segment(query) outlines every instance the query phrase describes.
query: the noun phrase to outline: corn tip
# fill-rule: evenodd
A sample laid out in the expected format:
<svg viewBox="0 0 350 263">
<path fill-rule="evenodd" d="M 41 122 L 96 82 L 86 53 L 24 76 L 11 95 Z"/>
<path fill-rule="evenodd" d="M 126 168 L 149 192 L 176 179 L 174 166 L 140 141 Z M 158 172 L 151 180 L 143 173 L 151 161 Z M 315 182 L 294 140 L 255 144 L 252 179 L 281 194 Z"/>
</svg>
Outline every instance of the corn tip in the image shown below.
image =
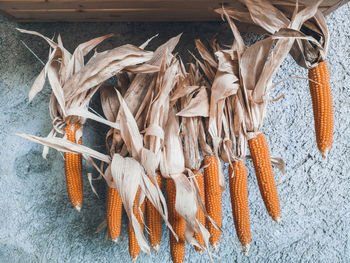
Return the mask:
<svg viewBox="0 0 350 263">
<path fill-rule="evenodd" d="M 137 256 L 131 260 L 133 261 L 131 262 L 136 263 L 137 259 L 138 256 Z"/>
<path fill-rule="evenodd" d="M 81 210 L 81 206 L 80 205 L 76 205 L 75 208 L 79 213 Z"/>
<path fill-rule="evenodd" d="M 116 238 L 111 240 L 113 241 L 111 242 L 118 243 L 119 239 L 120 238 Z"/>
<path fill-rule="evenodd" d="M 250 248 L 250 243 L 246 244 L 244 247 L 243 245 L 243 250 L 244 256 L 248 256 L 248 255 Z"/>
<path fill-rule="evenodd" d="M 219 242 L 215 242 L 213 245 L 214 251 L 217 251 L 219 247 Z"/>
<path fill-rule="evenodd" d="M 281 217 L 280 216 L 278 217 L 275 219 L 274 219 L 277 223 L 281 225 Z"/>
<path fill-rule="evenodd" d="M 160 245 L 156 245 L 152 246 L 152 249 L 156 252 L 154 253 L 158 254 L 160 247 Z"/>
<path fill-rule="evenodd" d="M 329 150 L 329 149 L 324 150 L 326 151 L 321 151 L 322 158 L 325 159 L 327 157 Z"/>
</svg>

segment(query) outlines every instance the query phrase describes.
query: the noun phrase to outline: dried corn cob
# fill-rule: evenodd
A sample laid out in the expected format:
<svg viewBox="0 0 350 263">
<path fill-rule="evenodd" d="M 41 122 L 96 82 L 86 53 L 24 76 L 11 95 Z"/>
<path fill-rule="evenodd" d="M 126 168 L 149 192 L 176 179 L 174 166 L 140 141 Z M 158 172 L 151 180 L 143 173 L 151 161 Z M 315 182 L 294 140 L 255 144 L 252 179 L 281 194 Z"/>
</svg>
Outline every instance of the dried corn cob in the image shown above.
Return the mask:
<svg viewBox="0 0 350 263">
<path fill-rule="evenodd" d="M 230 164 L 229 169 L 229 183 L 230 193 L 232 208 L 232 212 L 237 235 L 239 240 L 243 246 L 245 254 L 247 254 L 250 247 L 251 237 L 249 217 L 248 195 L 247 174 L 247 169 L 243 160 L 238 160 L 233 163 L 233 168 Z"/>
<path fill-rule="evenodd" d="M 213 156 L 206 156 L 204 159 L 204 165 L 208 165 L 208 167 L 204 168 L 205 197 L 205 201 L 206 209 L 209 215 L 215 222 L 220 228 L 222 225 L 221 194 L 221 190 L 219 182 L 219 172 L 218 161 L 216 156 L 212 155 Z M 210 234 L 210 238 L 209 240 L 214 249 L 217 249 L 220 240 L 221 234 L 220 230 L 219 230 L 207 219 L 207 228 Z"/>
<path fill-rule="evenodd" d="M 118 242 L 118 240 L 120 236 L 121 231 L 122 209 L 122 201 L 117 189 L 110 187 L 108 187 L 107 206 L 107 220 L 108 232 L 110 239 L 114 242 Z"/>
<path fill-rule="evenodd" d="M 273 173 L 270 154 L 266 139 L 263 133 L 259 133 L 256 137 L 249 140 L 248 142 L 251 155 L 253 162 L 256 175 L 258 182 L 261 195 L 265 204 L 265 206 L 270 216 L 277 222 L 279 222 L 281 218 L 280 205 L 279 199 Z"/>
<path fill-rule="evenodd" d="M 82 155 L 68 152 L 64 153 L 65 159 L 65 167 L 66 183 L 68 192 L 72 205 L 79 211 L 81 210 L 83 199 L 83 193 L 82 170 Z M 67 140 L 76 143 L 76 133 L 78 129 L 80 129 L 81 125 L 77 123 L 73 124 L 68 124 L 64 130 Z M 81 137 L 78 142 L 79 144 L 83 143 Z"/>
<path fill-rule="evenodd" d="M 201 170 L 197 170 L 199 171 L 193 171 L 193 173 L 197 176 L 195 177 L 199 187 L 201 199 L 204 205 L 205 203 L 205 193 L 204 182 L 204 178 L 203 174 Z M 200 207 L 198 205 L 198 210 L 197 217 L 202 225 L 205 225 L 205 217 L 204 213 Z M 195 232 L 194 237 L 199 243 L 201 245 L 204 247 L 204 241 L 203 237 L 201 233 L 196 233 Z M 203 249 L 196 246 L 195 247 L 196 251 L 200 252 L 204 250 Z"/>
<path fill-rule="evenodd" d="M 129 253 L 133 260 L 133 262 L 136 262 L 137 257 L 140 253 L 141 250 L 136 238 L 136 236 L 131 223 L 130 220 L 128 225 L 129 233 Z M 133 212 L 137 219 L 140 225 L 142 230 L 143 230 L 144 226 L 144 223 L 142 222 L 140 213 L 138 208 L 137 205 L 139 193 L 139 191 L 138 191 L 135 198 L 134 203 Z M 145 202 L 143 202 L 140 207 L 143 215 L 144 215 L 145 209 Z"/>
<path fill-rule="evenodd" d="M 185 221 L 177 212 L 175 208 L 176 196 L 176 187 L 174 181 L 171 179 L 167 179 L 166 182 L 167 201 L 169 214 L 169 221 L 179 239 L 178 242 L 170 231 L 170 249 L 172 261 L 175 263 L 179 263 L 183 262 L 185 254 L 185 241 L 184 237 L 185 229 Z"/>
<path fill-rule="evenodd" d="M 158 253 L 161 240 L 162 230 L 162 220 L 161 216 L 151 202 L 147 199 L 146 204 L 148 205 L 146 206 L 147 212 L 147 223 L 149 230 L 149 240 L 152 248 Z M 157 184 L 161 190 L 163 185 L 162 181 L 162 177 L 158 172 L 156 176 Z"/>
<path fill-rule="evenodd" d="M 326 61 L 322 61 L 315 67 L 309 70 L 309 86 L 312 100 L 314 119 L 315 125 L 316 139 L 318 148 L 321 153 L 323 158 L 325 158 L 332 146 L 334 121 L 333 120 L 333 113 L 332 96 L 330 84 L 330 78 L 329 69 Z"/>
</svg>

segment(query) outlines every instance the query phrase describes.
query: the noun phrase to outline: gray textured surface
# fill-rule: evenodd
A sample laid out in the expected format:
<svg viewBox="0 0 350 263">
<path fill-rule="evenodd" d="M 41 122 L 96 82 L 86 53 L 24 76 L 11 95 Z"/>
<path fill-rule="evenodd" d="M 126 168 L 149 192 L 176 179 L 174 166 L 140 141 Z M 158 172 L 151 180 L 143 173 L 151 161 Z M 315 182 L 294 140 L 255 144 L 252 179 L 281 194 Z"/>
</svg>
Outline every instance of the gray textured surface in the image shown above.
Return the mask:
<svg viewBox="0 0 350 263">
<path fill-rule="evenodd" d="M 50 92 L 47 86 L 44 90 L 32 103 L 28 103 L 27 94 L 34 79 L 43 67 L 20 43 L 21 38 L 45 61 L 49 50 L 47 44 L 37 37 L 22 35 L 15 31 L 15 27 L 35 30 L 49 36 L 60 33 L 65 44 L 71 51 L 77 44 L 99 35 L 112 32 L 119 35 L 104 43 L 99 50 L 127 43 L 139 44 L 157 32 L 161 35 L 149 45 L 151 49 L 180 32 L 185 32 L 177 50 L 183 57 L 187 57 L 187 50 L 194 50 L 193 38 L 209 39 L 218 31 L 218 40 L 229 45 L 232 39 L 231 32 L 221 23 L 84 23 L 16 24 L 0 16 L 0 192 L 0 262 L 130 262 L 128 252 L 126 218 L 123 218 L 122 236 L 119 245 L 106 241 L 105 232 L 94 234 L 95 228 L 104 219 L 105 203 L 105 185 L 103 181 L 95 183 L 101 199 L 95 197 L 85 180 L 84 205 L 81 213 L 77 213 L 70 205 L 66 191 L 62 158 L 58 152 L 51 150 L 48 161 L 41 159 L 41 147 L 13 136 L 17 132 L 46 136 L 51 127 L 47 106 Z M 276 174 L 282 209 L 283 225 L 277 225 L 268 217 L 260 197 L 251 162 L 247 160 L 249 172 L 249 196 L 252 234 L 253 241 L 249 257 L 245 257 L 240 253 L 238 241 L 234 230 L 228 191 L 223 192 L 223 234 L 220 248 L 216 256 L 216 262 L 350 262 L 350 190 L 350 147 L 350 73 L 350 7 L 348 3 L 327 18 L 331 37 L 329 60 L 333 92 L 335 123 L 334 145 L 327 160 L 322 160 L 315 144 L 311 104 L 306 80 L 289 80 L 276 88 L 272 96 L 285 92 L 284 99 L 270 105 L 264 127 L 273 155 L 282 156 L 287 164 L 287 175 Z M 104 127 L 88 121 L 84 136 L 84 142 L 98 150 L 103 150 Z M 164 229 L 162 246 L 159 255 L 141 255 L 139 262 L 169 262 L 168 241 L 168 231 Z M 275 82 L 291 75 L 306 76 L 307 72 L 299 68 L 289 56 L 275 78 Z M 209 257 L 199 255 L 191 248 L 187 246 L 185 262 L 207 262 Z M 243 35 L 247 41 L 254 39 L 254 35 Z M 91 166 L 85 164 L 85 172 L 94 170 Z"/>
</svg>

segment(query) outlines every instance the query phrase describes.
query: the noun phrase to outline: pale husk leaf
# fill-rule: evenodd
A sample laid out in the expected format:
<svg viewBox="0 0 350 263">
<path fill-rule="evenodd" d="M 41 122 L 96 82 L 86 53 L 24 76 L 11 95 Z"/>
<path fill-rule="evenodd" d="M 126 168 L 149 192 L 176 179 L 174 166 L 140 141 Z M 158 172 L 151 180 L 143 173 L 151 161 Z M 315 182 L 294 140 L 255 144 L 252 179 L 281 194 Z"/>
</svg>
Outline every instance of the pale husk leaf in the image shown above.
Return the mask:
<svg viewBox="0 0 350 263">
<path fill-rule="evenodd" d="M 205 117 L 209 117 L 209 99 L 208 94 L 205 88 L 203 88 L 199 90 L 198 94 L 190 100 L 190 102 L 180 111 L 176 114 L 177 116 L 186 117 L 200 117 L 198 116 Z"/>
<path fill-rule="evenodd" d="M 59 151 L 65 152 L 69 152 L 86 155 L 104 162 L 109 163 L 111 159 L 108 155 L 105 155 L 94 150 L 88 147 L 75 143 L 74 143 L 62 138 L 53 137 L 49 137 L 43 138 L 31 135 L 25 134 L 15 134 L 18 136 L 31 141 L 53 148 Z"/>
<path fill-rule="evenodd" d="M 154 38 L 158 37 L 159 34 L 157 34 L 153 36 L 147 40 L 142 44 L 139 46 L 139 48 L 144 49 L 145 49 L 145 48 Z"/>
<path fill-rule="evenodd" d="M 100 88 L 100 92 L 101 102 L 102 109 L 105 116 L 109 121 L 114 122 L 116 121 L 118 112 L 120 106 L 118 96 L 113 86 L 109 86 L 105 85 Z"/>
<path fill-rule="evenodd" d="M 197 49 L 203 59 L 208 62 L 211 67 L 216 68 L 218 67 L 217 62 L 210 52 L 208 50 L 204 45 L 199 39 L 196 39 L 195 42 Z"/>
<path fill-rule="evenodd" d="M 202 154 L 205 156 L 209 156 L 214 154 L 212 149 L 209 145 L 206 140 L 206 136 L 204 126 L 204 124 L 202 120 L 200 120 L 198 126 L 199 124 L 199 134 L 198 139 L 199 137 L 199 142 Z"/>
<path fill-rule="evenodd" d="M 148 63 L 145 63 L 141 65 L 134 65 L 128 66 L 123 69 L 123 72 L 128 72 L 136 74 L 141 73 L 155 73 L 159 71 L 159 66 L 147 64 Z"/>
<path fill-rule="evenodd" d="M 50 66 L 53 60 L 59 57 L 59 51 L 56 47 L 50 54 L 47 62 L 44 67 L 40 73 L 36 78 L 30 90 L 29 95 L 29 101 L 32 101 L 35 96 L 43 89 L 45 82 L 49 66 Z"/>
<path fill-rule="evenodd" d="M 120 128 L 120 124 L 116 122 L 112 122 L 100 117 L 93 113 L 89 111 L 84 107 L 79 107 L 75 108 L 72 108 L 67 111 L 66 116 L 77 116 L 81 117 L 85 119 L 91 119 L 95 121 L 99 122 L 116 129 L 119 130 Z"/>
<path fill-rule="evenodd" d="M 64 84 L 73 74 L 77 72 L 82 68 L 84 67 L 84 56 L 85 56 L 94 48 L 99 44 L 106 39 L 114 36 L 114 34 L 108 34 L 103 36 L 92 39 L 84 43 L 80 44 L 79 45 L 75 50 L 72 56 L 69 61 L 65 63 L 65 65 L 61 67 L 63 69 L 60 75 L 60 80 L 61 78 Z"/>
<path fill-rule="evenodd" d="M 52 90 L 53 93 L 60 107 L 61 112 L 62 110 L 63 115 L 67 115 L 65 113 L 65 99 L 61 84 L 60 83 L 58 73 L 57 71 L 52 64 L 51 62 L 48 67 L 47 73 L 48 77 Z"/>
<path fill-rule="evenodd" d="M 35 35 L 40 37 L 47 41 L 50 46 L 50 47 L 54 49 L 58 47 L 57 43 L 56 43 L 49 38 L 44 36 L 41 34 L 35 31 L 20 29 L 21 28 L 16 28 L 19 32 L 24 33 Z"/>
<path fill-rule="evenodd" d="M 287 174 L 286 173 L 285 163 L 284 160 L 280 157 L 271 156 L 271 163 L 277 167 L 283 174 Z"/>
<path fill-rule="evenodd" d="M 95 54 L 84 67 L 70 78 L 67 81 L 63 87 L 67 99 L 72 99 L 70 98 L 76 96 L 100 84 L 118 73 L 128 66 L 144 63 L 152 58 L 153 52 L 145 51 L 133 45 L 127 44 L 110 50 Z"/>
<path fill-rule="evenodd" d="M 117 92 L 120 105 L 119 115 L 120 117 L 120 127 L 121 135 L 125 144 L 127 147 L 128 151 L 134 159 L 141 160 L 141 151 L 143 147 L 143 138 L 139 131 L 137 124 L 133 116 L 121 95 L 118 90 Z"/>
<path fill-rule="evenodd" d="M 185 163 L 185 167 L 190 169 L 192 170 L 196 170 L 200 169 L 201 159 L 201 157 L 199 151 L 198 135 L 199 131 L 198 122 L 198 118 L 195 118 L 191 117 L 189 118 L 184 118 L 183 117 L 181 127 L 182 125 L 183 141 L 184 153 Z"/>
<path fill-rule="evenodd" d="M 140 105 L 141 105 L 150 85 L 154 77 L 154 74 L 137 74 L 132 82 L 125 95 L 124 98 L 132 114 L 135 115 Z M 148 64 L 156 66 L 160 66 L 163 59 L 165 53 L 171 53 L 176 46 L 181 36 L 181 34 L 170 39 L 165 43 L 156 49 L 152 57 L 148 62 Z"/>
<path fill-rule="evenodd" d="M 145 135 L 146 146 L 156 154 L 160 151 L 162 143 L 164 139 L 164 132 L 162 132 L 166 123 L 166 116 L 168 116 L 169 104 L 169 95 L 172 90 L 177 82 L 177 74 L 179 67 L 178 61 L 172 59 L 169 65 L 167 65 L 167 62 L 171 56 L 169 53 L 166 53 L 163 59 L 161 70 L 156 81 L 157 84 L 155 88 L 157 93 L 156 92 L 155 97 L 152 101 L 151 104 L 146 121 L 147 127 Z"/>
<path fill-rule="evenodd" d="M 115 154 L 112 159 L 110 168 L 113 179 L 112 185 L 117 189 L 123 203 L 124 208 L 132 225 L 137 241 L 142 251 L 150 254 L 150 248 L 144 235 L 140 225 L 136 217 L 133 212 L 134 203 L 138 189 L 142 191 L 142 187 L 140 188 L 142 177 L 147 177 L 144 172 L 143 167 L 135 159 L 128 157 L 123 157 L 118 154 Z"/>
<path fill-rule="evenodd" d="M 273 33 L 277 32 L 281 28 L 285 27 L 289 22 L 288 18 L 278 9 L 273 6 L 270 1 L 266 0 L 243 0 L 249 11 L 253 22 L 259 25 L 263 28 L 268 32 Z"/>
<path fill-rule="evenodd" d="M 178 85 L 174 90 L 170 97 L 170 105 L 173 106 L 176 102 L 179 99 L 192 93 L 197 90 L 198 90 L 199 86 L 195 85 Z"/>
<path fill-rule="evenodd" d="M 306 3 L 287 1 L 274 1 L 258 0 L 243 0 L 247 7 L 248 8 L 235 9 L 229 8 L 225 10 L 229 16 L 239 21 L 246 23 L 255 24 L 261 27 L 271 34 L 275 33 L 282 28 L 286 28 L 289 26 L 290 20 L 295 15 L 295 11 L 301 6 L 306 9 L 305 6 L 311 9 L 307 9 L 305 13 L 312 11 L 314 5 L 318 5 L 320 4 L 316 1 Z M 297 63 L 301 66 L 309 69 L 316 66 L 321 61 L 326 60 L 327 50 L 328 50 L 329 36 L 324 15 L 319 9 L 311 20 L 305 19 L 303 23 L 304 27 L 312 31 L 320 37 L 319 44 L 322 48 L 312 46 L 312 44 L 307 40 L 297 39 L 290 51 L 291 54 Z M 222 14 L 224 11 L 218 8 L 217 12 Z"/>
<path fill-rule="evenodd" d="M 182 174 L 185 169 L 182 142 L 179 136 L 179 127 L 177 118 L 173 109 L 169 109 L 168 120 L 165 129 L 165 135 L 163 155 L 162 155 L 160 164 L 160 168 L 162 176 L 168 177 L 172 174 Z"/>
</svg>

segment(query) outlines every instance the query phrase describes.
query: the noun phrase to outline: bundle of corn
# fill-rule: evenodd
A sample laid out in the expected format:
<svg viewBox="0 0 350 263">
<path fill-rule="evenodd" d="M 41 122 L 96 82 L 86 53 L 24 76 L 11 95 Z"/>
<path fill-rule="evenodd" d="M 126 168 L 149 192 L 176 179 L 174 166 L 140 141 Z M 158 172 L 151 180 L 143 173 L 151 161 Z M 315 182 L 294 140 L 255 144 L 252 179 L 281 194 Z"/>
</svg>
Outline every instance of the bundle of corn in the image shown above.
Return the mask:
<svg viewBox="0 0 350 263">
<path fill-rule="evenodd" d="M 149 101 L 151 95 L 152 89 L 148 89 L 147 84 L 150 84 L 156 73 L 152 72 L 147 73 L 144 71 L 132 76 L 131 73 L 121 73 L 117 75 L 119 85 L 115 88 L 125 97 L 125 100 L 130 106 L 132 102 L 138 110 L 135 117 L 138 123 L 139 128 L 145 124 L 145 113 L 148 111 L 146 106 Z M 118 241 L 120 233 L 122 205 L 119 195 L 116 189 L 108 188 L 107 213 L 107 225 L 110 238 L 114 241 Z M 105 86 L 101 88 L 101 103 L 104 114 L 109 121 L 114 122 L 119 121 L 118 114 L 120 104 L 117 95 L 116 90 L 111 86 Z M 147 217 L 151 247 L 156 250 L 159 248 L 161 236 L 161 215 L 148 199 L 146 201 Z M 111 128 L 106 137 L 106 144 L 111 156 L 117 152 L 123 156 L 127 155 L 126 147 L 122 139 L 119 129 Z M 167 49 L 172 51 L 179 39 L 178 37 L 170 40 L 155 51 L 153 57 L 148 63 L 158 68 L 158 72 L 161 59 Z M 161 187 L 161 178 L 159 174 L 156 176 L 158 192 Z M 135 260 L 138 254 L 130 247 L 130 253 Z M 133 238 L 132 228 L 129 228 L 129 238 Z M 154 183 L 153 176 L 155 172 L 154 170 L 151 175 L 147 172 Z M 136 93 L 139 97 L 126 95 Z M 157 164 L 152 164 L 151 160 L 146 162 L 157 167 Z M 140 97 L 146 91 L 147 92 L 144 98 Z M 110 202 L 110 197 L 115 202 Z M 111 145 L 108 144 L 111 138 Z M 164 198 L 161 202 L 165 203 Z"/>
<path fill-rule="evenodd" d="M 206 226 L 210 234 L 210 243 L 216 251 L 218 248 L 221 236 L 222 218 L 222 206 L 221 202 L 222 198 L 221 193 L 225 187 L 225 182 L 218 151 L 221 140 L 221 119 L 222 107 L 221 100 L 222 96 L 226 96 L 224 90 L 218 90 L 217 87 L 216 76 L 221 75 L 217 60 L 199 39 L 195 41 L 198 52 L 204 61 L 202 63 L 198 58 L 194 57 L 203 72 L 206 79 L 206 81 L 202 84 L 208 88 L 210 99 L 208 113 L 208 118 L 206 118 L 199 123 L 201 131 L 201 149 L 204 156 L 204 174 L 205 196 L 205 205 L 208 215 L 206 222 Z M 215 39 L 211 41 L 211 46 L 212 52 L 219 52 L 220 47 L 216 43 Z M 220 76 L 224 82 L 225 76 Z"/>
<path fill-rule="evenodd" d="M 201 163 L 202 161 L 199 148 L 199 143 L 197 134 L 199 133 L 199 126 L 202 117 L 208 117 L 209 109 L 209 100 L 206 87 L 204 86 L 205 82 L 202 75 L 199 73 L 198 64 L 189 63 L 188 72 L 181 85 L 174 93 L 172 100 L 176 97 L 180 98 L 179 102 L 181 110 L 175 115 L 181 117 L 181 132 L 183 140 L 183 147 L 185 166 L 189 174 L 193 175 L 195 184 L 198 192 L 200 196 L 198 206 L 197 218 L 202 225 L 205 225 L 205 198 L 206 194 L 205 191 L 204 178 L 201 167 Z M 202 247 L 195 246 L 195 249 L 199 252 L 203 251 L 205 244 L 203 237 L 201 233 L 195 233 L 194 237 Z"/>
<path fill-rule="evenodd" d="M 280 205 L 272 170 L 271 159 L 265 136 L 261 131 L 268 101 L 269 93 L 272 87 L 272 77 L 292 47 L 295 38 L 306 39 L 305 35 L 298 31 L 302 24 L 316 12 L 318 5 L 313 5 L 294 15 L 287 29 L 279 31 L 247 48 L 244 43 L 235 25 L 224 9 L 218 11 L 225 15 L 235 38 L 235 42 L 230 50 L 222 50 L 215 53 L 219 59 L 218 70 L 221 64 L 229 81 L 217 82 L 221 87 L 222 105 L 226 105 L 225 114 L 221 113 L 221 123 L 223 131 L 221 149 L 221 158 L 230 163 L 230 175 L 234 170 L 236 174 L 230 177 L 232 208 L 238 237 L 244 248 L 245 252 L 248 252 L 250 243 L 249 216 L 247 197 L 246 168 L 242 160 L 245 156 L 245 148 L 248 143 L 261 194 L 267 210 L 269 214 L 275 221 L 279 222 L 281 217 Z M 280 168 L 284 171 L 283 161 L 278 158 L 274 158 Z M 217 73 L 216 77 L 221 77 Z"/>
<path fill-rule="evenodd" d="M 47 41 L 51 48 L 48 60 L 44 68 L 34 82 L 29 94 L 30 101 L 42 90 L 47 75 L 49 80 L 52 91 L 49 108 L 53 126 L 53 130 L 49 133 L 48 138 L 54 138 L 58 133 L 63 134 L 65 139 L 74 142 L 81 143 L 83 131 L 82 125 L 84 124 L 85 120 L 84 116 L 77 116 L 71 113 L 76 109 L 86 110 L 90 100 L 102 83 L 123 69 L 142 63 L 148 60 L 152 54 L 130 45 L 126 45 L 112 50 L 96 54 L 84 65 L 84 57 L 101 42 L 106 39 L 113 36 L 112 34 L 93 39 L 78 46 L 72 55 L 64 47 L 60 36 L 58 36 L 57 43 L 46 37 L 36 32 L 18 29 L 21 32 L 40 36 Z M 83 200 L 83 191 L 81 161 L 82 157 L 78 154 L 65 153 L 65 166 L 66 180 L 68 192 L 71 202 L 76 209 L 80 211 Z M 45 159 L 47 152 L 47 148 L 45 148 L 43 155 Z"/>
<path fill-rule="evenodd" d="M 141 160 L 142 142 L 142 137 L 138 130 L 136 122 L 120 95 L 116 97 L 120 108 L 118 111 L 105 110 L 105 114 L 110 117 L 108 121 L 87 111 L 88 101 L 104 81 L 121 72 L 142 73 L 159 71 L 159 67 L 143 63 L 153 58 L 153 53 L 131 45 L 127 45 L 100 53 L 96 53 L 85 66 L 79 66 L 78 62 L 82 60 L 81 54 L 86 54 L 89 50 L 82 44 L 77 51 L 77 62 L 73 61 L 71 66 L 77 70 L 68 77 L 62 88 L 58 81 L 51 83 L 53 90 L 60 95 L 59 102 L 65 94 L 69 99 L 63 100 L 56 112 L 62 113 L 55 121 L 60 117 L 64 120 L 74 118 L 81 120 L 89 118 L 99 121 L 108 125 L 119 131 L 123 143 L 127 151 L 125 155 L 129 155 L 135 158 L 125 158 L 115 152 L 115 147 L 110 147 L 111 156 L 104 155 L 89 148 L 56 136 L 50 134 L 48 138 L 43 138 L 21 134 L 22 137 L 67 153 L 83 156 L 94 165 L 107 182 L 109 190 L 108 207 L 109 234 L 114 241 L 118 239 L 120 232 L 121 206 L 122 202 L 130 220 L 132 240 L 129 244 L 140 244 L 140 249 L 149 253 L 149 247 L 142 232 L 142 215 L 138 213 L 140 205 L 146 197 L 163 218 L 168 225 L 166 202 L 160 191 L 146 175 L 142 166 L 137 160 Z M 91 158 L 95 158 L 107 164 L 107 168 L 103 173 Z M 51 69 L 52 58 L 48 63 L 48 75 L 56 77 L 57 72 Z M 133 246 L 130 251 L 136 258 L 138 248 Z M 73 87 L 73 83 L 78 83 L 73 93 L 68 87 Z M 120 119 L 112 117 L 117 112 Z M 93 46 L 90 40 L 89 45 L 90 50 Z M 41 77 L 45 80 L 45 70 Z M 34 84 L 34 90 L 39 90 Z M 63 62 L 63 59 L 55 63 Z M 64 108 L 62 105 L 70 105 Z M 130 172 L 132 176 L 126 176 Z M 51 106 L 51 110 L 56 109 Z"/>
<path fill-rule="evenodd" d="M 280 204 L 273 175 L 272 162 L 284 171 L 283 159 L 271 158 L 266 139 L 261 131 L 272 85 L 272 78 L 282 62 L 293 46 L 295 39 L 314 42 L 313 38 L 299 31 L 302 25 L 317 12 L 317 3 L 299 12 L 295 11 L 289 22 L 271 35 L 249 47 L 245 46 L 242 38 L 229 14 L 223 9 L 217 11 L 224 14 L 235 38 L 231 48 L 222 49 L 215 40 L 211 41 L 211 50 L 207 49 L 199 39 L 195 41 L 201 60 L 194 56 L 194 61 L 186 68 L 180 59 L 172 53 L 181 35 L 172 38 L 152 52 L 144 50 L 151 38 L 139 47 L 127 45 L 96 54 L 84 65 L 83 58 L 92 48 L 110 35 L 98 38 L 83 44 L 71 55 L 63 47 L 59 37 L 57 44 L 35 32 L 23 31 L 44 37 L 54 49 L 45 68 L 32 87 L 30 98 L 41 90 L 47 72 L 53 92 L 49 106 L 55 127 L 47 138 L 25 135 L 20 136 L 66 153 L 67 164 L 66 168 L 67 174 L 81 172 L 81 156 L 87 159 L 107 182 L 107 205 L 106 218 L 109 238 L 117 243 L 121 233 L 122 207 L 126 211 L 129 221 L 129 252 L 134 262 L 142 251 L 150 253 L 152 247 L 157 253 L 161 244 L 161 225 L 163 219 L 170 231 L 170 252 L 173 262 L 183 262 L 185 255 L 185 242 L 195 246 L 198 251 L 206 250 L 212 261 L 209 244 L 216 250 L 220 241 L 222 221 L 221 206 L 221 193 L 224 189 L 224 177 L 221 165 L 221 160 L 229 164 L 229 184 L 234 222 L 238 238 L 244 248 L 244 252 L 248 253 L 251 241 L 247 183 L 247 169 L 244 162 L 249 147 L 262 198 L 270 216 L 278 223 L 281 218 Z M 111 127 L 106 136 L 107 155 L 81 145 L 81 133 L 79 129 L 87 117 Z M 89 100 L 100 89 L 102 108 L 106 119 L 87 111 Z M 116 87 L 102 84 L 114 75 L 118 78 Z M 82 200 L 70 193 L 73 205 L 80 208 Z M 64 138 L 56 138 L 57 131 L 67 125 Z M 166 183 L 166 200 L 162 192 L 163 177 Z M 144 233 L 147 224 L 149 245 Z M 93 158 L 102 162 L 99 168 Z"/>
<path fill-rule="evenodd" d="M 307 19 L 294 28 L 301 31 L 304 37 L 303 39 L 297 39 L 290 51 L 291 55 L 300 66 L 308 69 L 309 86 L 312 100 L 317 146 L 324 159 L 332 147 L 333 135 L 333 128 L 334 124 L 333 115 L 332 96 L 330 84 L 330 78 L 329 69 L 327 63 L 327 56 L 329 40 L 329 36 L 325 18 L 321 10 L 317 9 L 323 1 L 319 0 L 312 4 L 311 9 L 300 4 Z M 240 10 L 228 9 L 227 12 L 230 16 L 242 22 L 254 24 L 259 26 L 269 33 L 273 34 L 283 28 L 289 28 L 290 22 L 295 14 L 295 10 L 299 8 L 298 3 L 292 4 L 287 1 L 281 1 L 273 3 L 265 0 L 253 1 L 244 0 L 245 7 Z"/>
<path fill-rule="evenodd" d="M 180 69 L 180 63 L 169 51 L 169 46 L 175 46 L 180 36 L 170 40 L 163 46 L 159 48 L 158 56 L 155 64 L 161 61 L 161 65 L 157 67 L 146 64 L 131 68 L 123 68 L 128 72 L 138 72 L 136 76 L 128 75 L 134 80 L 130 81 L 121 81 L 119 86 L 115 89 L 105 86 L 101 88 L 101 96 L 103 103 L 103 110 L 108 120 L 103 119 L 82 108 L 74 108 L 68 113 L 102 122 L 114 128 L 107 134 L 107 147 L 111 156 L 101 154 L 87 147 L 67 142 L 60 138 L 42 138 L 26 135 L 20 135 L 31 140 L 59 150 L 82 154 L 97 168 L 108 184 L 107 219 L 110 237 L 115 241 L 119 239 L 120 231 L 121 201 L 129 217 L 129 243 L 130 253 L 134 261 L 141 250 L 150 253 L 149 248 L 143 233 L 143 214 L 142 207 L 146 198 L 149 202 L 150 207 L 149 211 L 156 211 L 155 217 L 162 216 L 170 229 L 172 242 L 171 247 L 172 257 L 175 262 L 183 261 L 185 241 L 203 248 L 193 236 L 196 231 L 201 233 L 205 244 L 207 244 L 209 235 L 196 217 L 197 213 L 197 203 L 200 203 L 193 180 L 185 175 L 184 160 L 178 122 L 174 114 L 176 99 L 173 99 L 174 103 L 170 106 L 170 92 L 174 89 L 178 89 L 178 81 Z M 162 175 L 177 188 L 170 188 L 168 193 L 170 218 L 168 223 L 167 206 L 156 179 L 156 173 L 159 168 Z M 126 103 L 127 92 L 133 89 L 145 90 L 147 87 L 146 98 L 130 98 L 129 104 L 138 110 L 134 117 Z M 90 157 L 96 158 L 108 164 L 105 172 L 101 171 Z M 151 73 L 150 88 L 145 85 L 141 73 Z M 155 230 L 158 234 L 158 240 L 161 231 L 158 223 Z M 141 135 L 139 125 L 145 130 L 145 134 Z M 151 245 L 155 248 L 160 244 L 152 243 Z M 123 80 L 122 74 L 119 72 L 119 78 Z M 124 100 L 119 91 L 124 92 Z M 112 135 L 111 146 L 108 142 Z M 141 81 L 142 89 L 138 86 Z"/>
<path fill-rule="evenodd" d="M 176 71 L 175 66 L 165 69 L 166 63 L 169 57 L 169 52 L 174 48 L 178 41 L 179 36 L 169 40 L 169 41 L 157 49 L 149 63 L 154 66 L 158 67 L 157 73 L 152 72 L 147 75 L 145 70 L 132 77 L 132 81 L 123 81 L 118 85 L 117 90 L 123 93 L 125 98 L 123 105 L 123 111 L 128 112 L 128 120 L 123 120 L 122 109 L 117 110 L 121 104 L 115 105 L 119 100 L 116 91 L 107 87 L 101 90 L 101 98 L 104 112 L 107 118 L 120 122 L 127 121 L 133 124 L 119 130 L 113 129 L 107 134 L 107 138 L 112 135 L 112 146 L 108 147 L 113 155 L 116 151 L 116 146 L 119 146 L 117 150 L 123 156 L 130 155 L 141 162 L 146 172 L 149 179 L 160 194 L 160 200 L 154 200 L 146 199 L 147 219 L 149 231 L 149 238 L 152 248 L 158 251 L 161 239 L 161 218 L 163 211 L 159 212 L 159 207 L 166 207 L 165 200 L 161 194 L 161 183 L 162 179 L 157 171 L 159 164 L 162 135 L 158 132 L 163 129 L 165 119 L 162 110 L 166 105 L 165 101 L 168 96 L 165 92 L 170 92 L 173 84 Z M 140 248 L 134 234 L 131 221 L 129 221 L 129 251 L 134 261 L 139 254 Z M 125 140 L 133 141 L 135 135 L 142 127 L 147 131 L 142 137 L 143 145 L 138 155 L 132 148 L 138 145 L 142 141 L 131 143 Z M 133 90 L 138 90 L 138 94 L 146 92 L 145 97 L 131 97 L 126 95 Z M 136 105 L 137 112 L 132 116 L 129 106 Z M 161 78 L 165 78 L 167 85 L 163 86 L 157 82 Z M 150 101 L 154 97 L 157 90 L 159 93 L 156 100 Z M 119 76 L 118 79 L 127 80 L 125 76 Z M 165 220 L 167 217 L 167 209 L 164 210 Z M 144 220 L 139 216 L 139 223 Z M 107 226 L 109 229 L 114 226 L 111 224 Z M 149 81 L 149 86 L 144 84 Z"/>
</svg>

